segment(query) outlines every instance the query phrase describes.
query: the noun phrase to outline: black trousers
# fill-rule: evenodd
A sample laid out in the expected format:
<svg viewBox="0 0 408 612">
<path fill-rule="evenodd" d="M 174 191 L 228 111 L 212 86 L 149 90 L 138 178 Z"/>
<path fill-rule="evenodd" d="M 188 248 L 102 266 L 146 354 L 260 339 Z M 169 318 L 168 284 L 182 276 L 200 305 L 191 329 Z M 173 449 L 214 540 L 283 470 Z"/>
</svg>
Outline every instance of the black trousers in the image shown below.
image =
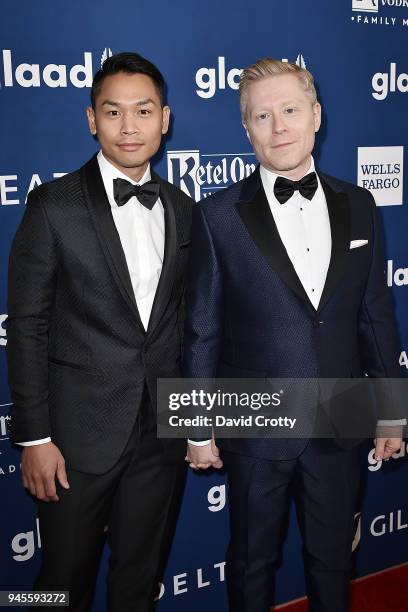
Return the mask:
<svg viewBox="0 0 408 612">
<path fill-rule="evenodd" d="M 360 449 L 343 450 L 331 439 L 310 440 L 306 448 L 298 458 L 291 460 L 265 460 L 224 452 L 223 457 L 228 476 L 231 538 L 227 555 L 226 578 L 231 612 L 268 612 L 273 602 L 275 572 L 280 561 L 282 544 L 286 529 L 290 498 L 294 497 L 298 521 L 302 537 L 307 592 L 310 612 L 346 612 L 348 608 L 348 599 L 354 520 L 361 472 Z"/>
<path fill-rule="evenodd" d="M 35 586 L 39 590 L 70 590 L 70 610 L 77 612 L 88 612 L 91 608 L 98 568 L 105 540 L 105 531 L 108 526 L 107 536 L 111 553 L 107 582 L 109 612 L 149 612 L 154 609 L 154 599 L 157 589 L 158 574 L 169 548 L 177 509 L 181 498 L 186 472 L 183 452 L 170 458 L 165 454 L 161 441 L 156 438 L 155 421 L 150 411 L 150 405 L 146 392 L 143 408 L 123 454 L 117 464 L 105 474 L 95 475 L 78 472 L 66 467 L 70 490 L 65 490 L 58 486 L 59 502 L 39 502 L 39 516 L 43 561 Z"/>
</svg>

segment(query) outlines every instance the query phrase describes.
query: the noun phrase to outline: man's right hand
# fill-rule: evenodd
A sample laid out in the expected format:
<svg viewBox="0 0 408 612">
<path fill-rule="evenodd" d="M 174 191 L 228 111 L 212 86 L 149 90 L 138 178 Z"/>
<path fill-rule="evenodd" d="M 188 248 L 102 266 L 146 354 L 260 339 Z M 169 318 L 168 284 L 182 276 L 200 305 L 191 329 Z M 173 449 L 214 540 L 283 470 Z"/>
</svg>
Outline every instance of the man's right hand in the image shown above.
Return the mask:
<svg viewBox="0 0 408 612">
<path fill-rule="evenodd" d="M 193 445 L 189 443 L 186 459 L 192 469 L 206 469 L 210 467 L 219 469 L 224 465 L 219 455 L 219 450 L 213 438 L 208 444 L 201 446 Z"/>
<path fill-rule="evenodd" d="M 40 500 L 46 502 L 59 500 L 56 490 L 55 478 L 57 478 L 61 486 L 66 489 L 70 489 L 65 468 L 65 461 L 60 451 L 56 445 L 51 442 L 30 446 L 25 446 L 22 453 L 22 461 L 21 465 L 23 486 L 28 489 L 31 494 Z"/>
</svg>

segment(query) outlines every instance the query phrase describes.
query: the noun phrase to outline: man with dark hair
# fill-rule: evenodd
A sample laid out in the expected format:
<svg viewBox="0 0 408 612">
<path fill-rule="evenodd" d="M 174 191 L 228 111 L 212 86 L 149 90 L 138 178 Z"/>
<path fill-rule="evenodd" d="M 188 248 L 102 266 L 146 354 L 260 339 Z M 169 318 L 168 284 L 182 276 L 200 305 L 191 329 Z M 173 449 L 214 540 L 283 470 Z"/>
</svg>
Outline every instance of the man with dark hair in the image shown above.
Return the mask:
<svg viewBox="0 0 408 612">
<path fill-rule="evenodd" d="M 240 78 L 240 99 L 243 124 L 260 165 L 251 176 L 208 199 L 193 211 L 191 266 L 186 297 L 185 376 L 196 378 L 298 379 L 299 396 L 289 406 L 284 395 L 281 408 L 274 416 L 285 416 L 285 409 L 297 418 L 297 438 L 227 438 L 189 441 L 188 461 L 193 468 L 221 467 L 223 461 L 228 475 L 231 540 L 227 556 L 226 575 L 231 612 L 268 612 L 272 603 L 274 576 L 279 563 L 290 499 L 293 494 L 303 543 L 309 612 L 347 612 L 354 516 L 361 468 L 358 434 L 360 419 L 366 436 L 381 418 L 384 428 L 377 431 L 375 458 L 387 460 L 400 448 L 405 408 L 391 402 L 374 413 L 372 401 L 351 403 L 353 395 L 338 403 L 333 395 L 327 417 L 319 408 L 323 379 L 398 378 L 400 348 L 384 273 L 381 240 L 374 200 L 368 191 L 315 171 L 312 151 L 321 120 L 321 109 L 310 73 L 296 65 L 266 57 L 245 69 Z M 303 379 L 315 381 L 312 388 Z"/>
<path fill-rule="evenodd" d="M 108 608 L 110 612 L 146 612 L 152 609 L 158 570 L 169 543 L 173 515 L 183 486 L 185 445 L 181 440 L 158 440 L 156 436 L 156 378 L 178 376 L 182 340 L 184 275 L 188 252 L 192 202 L 186 195 L 150 170 L 150 162 L 168 129 L 170 110 L 164 103 L 164 78 L 155 66 L 135 53 L 122 53 L 107 59 L 95 77 L 87 115 L 91 133 L 98 138 L 101 150 L 79 170 L 30 192 L 27 209 L 12 246 L 9 275 L 8 365 L 13 404 L 11 435 L 14 442 L 22 445 L 22 484 L 38 499 L 43 562 L 35 587 L 39 590 L 69 590 L 70 609 L 80 612 L 90 610 L 106 525 L 111 553 L 108 578 Z"/>
</svg>

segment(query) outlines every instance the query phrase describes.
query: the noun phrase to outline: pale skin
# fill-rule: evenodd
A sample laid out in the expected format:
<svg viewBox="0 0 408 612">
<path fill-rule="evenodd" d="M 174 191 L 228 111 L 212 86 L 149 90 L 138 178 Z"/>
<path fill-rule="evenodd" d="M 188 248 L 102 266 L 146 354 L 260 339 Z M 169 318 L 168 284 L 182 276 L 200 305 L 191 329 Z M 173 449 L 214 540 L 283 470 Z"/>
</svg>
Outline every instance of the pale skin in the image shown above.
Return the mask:
<svg viewBox="0 0 408 612">
<path fill-rule="evenodd" d="M 149 164 L 151 158 L 157 151 L 160 145 L 162 135 L 168 133 L 170 110 L 169 106 L 163 106 L 158 92 L 152 79 L 144 74 L 129 74 L 121 72 L 105 78 L 96 96 L 95 108 L 87 108 L 88 123 L 91 134 L 97 136 L 104 156 L 119 170 L 136 182 L 142 178 Z M 58 447 L 52 442 L 23 447 L 21 468 L 23 485 L 32 495 L 45 502 L 55 502 L 59 500 L 56 489 L 56 480 L 65 489 L 69 489 L 64 458 Z"/>
<path fill-rule="evenodd" d="M 311 156 L 315 141 L 315 135 L 321 126 L 321 104 L 313 101 L 310 93 L 306 92 L 303 85 L 298 78 L 291 74 L 282 74 L 277 76 L 267 77 L 251 84 L 247 90 L 245 116 L 243 125 L 258 160 L 266 168 L 273 172 L 293 180 L 300 180 L 310 168 Z M 221 468 L 222 464 L 214 439 L 205 446 L 189 445 L 186 459 L 192 468 L 206 469 L 210 467 Z M 390 427 L 386 437 L 378 437 L 374 440 L 376 461 L 388 461 L 392 455 L 400 449 L 402 442 L 401 427 Z"/>
</svg>

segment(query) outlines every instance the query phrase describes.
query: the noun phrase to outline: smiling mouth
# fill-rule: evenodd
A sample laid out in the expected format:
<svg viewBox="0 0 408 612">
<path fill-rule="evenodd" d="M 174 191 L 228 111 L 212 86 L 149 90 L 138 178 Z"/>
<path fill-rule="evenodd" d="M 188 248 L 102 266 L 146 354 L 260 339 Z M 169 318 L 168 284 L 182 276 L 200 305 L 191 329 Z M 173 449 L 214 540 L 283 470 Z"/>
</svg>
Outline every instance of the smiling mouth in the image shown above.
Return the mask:
<svg viewBox="0 0 408 612">
<path fill-rule="evenodd" d="M 290 143 L 283 143 L 275 145 L 271 148 L 275 149 L 278 149 L 287 147 L 293 144 L 294 143 L 288 142 Z"/>
<path fill-rule="evenodd" d="M 138 150 L 142 145 L 143 147 L 142 143 L 121 143 L 117 145 L 119 146 L 118 147 L 127 151 L 133 151 Z"/>
</svg>

